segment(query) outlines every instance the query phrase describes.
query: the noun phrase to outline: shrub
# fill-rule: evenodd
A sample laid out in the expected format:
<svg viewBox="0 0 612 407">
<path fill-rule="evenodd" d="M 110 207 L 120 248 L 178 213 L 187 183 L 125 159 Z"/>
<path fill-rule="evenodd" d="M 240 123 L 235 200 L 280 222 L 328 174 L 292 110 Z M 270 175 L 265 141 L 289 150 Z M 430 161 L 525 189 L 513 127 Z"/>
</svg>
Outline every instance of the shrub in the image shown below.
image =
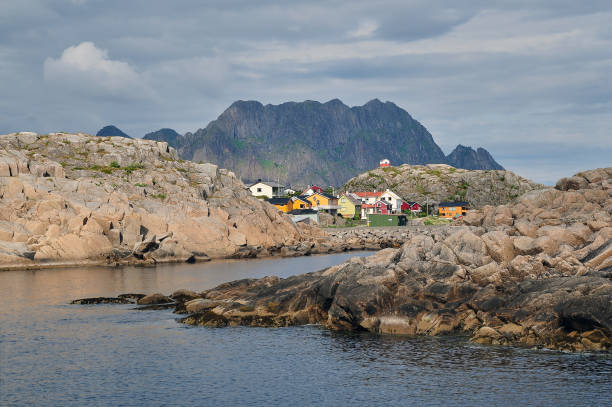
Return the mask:
<svg viewBox="0 0 612 407">
<path fill-rule="evenodd" d="M 113 168 L 120 168 L 120 166 L 117 161 L 113 161 L 110 163 L 110 167 Z"/>
</svg>

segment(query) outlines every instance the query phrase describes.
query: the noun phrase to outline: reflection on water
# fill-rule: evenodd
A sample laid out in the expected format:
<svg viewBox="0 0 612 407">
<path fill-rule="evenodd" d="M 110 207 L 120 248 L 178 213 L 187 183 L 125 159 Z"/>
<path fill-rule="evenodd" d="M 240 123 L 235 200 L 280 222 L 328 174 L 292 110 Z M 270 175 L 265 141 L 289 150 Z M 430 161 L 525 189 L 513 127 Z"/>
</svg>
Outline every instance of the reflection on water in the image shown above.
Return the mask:
<svg viewBox="0 0 612 407">
<path fill-rule="evenodd" d="M 115 295 L 126 292 L 170 292 L 179 288 L 202 290 L 232 279 L 273 275 L 285 276 L 320 269 L 340 262 L 357 253 L 284 259 L 219 262 L 194 265 L 176 265 L 153 268 L 77 269 L 0 273 L 0 405 L 263 405 L 441 405 L 610 405 L 612 361 L 608 356 L 564 354 L 556 352 L 472 345 L 461 338 L 411 338 L 330 332 L 314 326 L 275 329 L 238 327 L 217 329 L 184 326 L 176 323 L 174 314 L 168 311 L 134 311 L 131 305 L 72 306 L 66 303 L 77 297 Z"/>
</svg>

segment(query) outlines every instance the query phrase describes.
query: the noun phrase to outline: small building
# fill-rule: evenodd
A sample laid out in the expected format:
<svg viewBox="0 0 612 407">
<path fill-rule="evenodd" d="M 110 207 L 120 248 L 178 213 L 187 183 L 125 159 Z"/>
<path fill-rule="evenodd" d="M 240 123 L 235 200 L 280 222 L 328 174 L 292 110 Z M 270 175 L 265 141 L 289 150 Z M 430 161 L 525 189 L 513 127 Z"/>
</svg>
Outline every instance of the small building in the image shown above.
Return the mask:
<svg viewBox="0 0 612 407">
<path fill-rule="evenodd" d="M 362 203 L 358 196 L 354 194 L 348 192 L 341 195 L 338 201 L 340 208 L 337 213 L 341 214 L 344 218 L 352 218 L 361 215 Z"/>
<path fill-rule="evenodd" d="M 285 186 L 273 181 L 262 181 L 261 179 L 256 182 L 248 187 L 252 195 L 256 197 L 266 197 L 270 198 L 283 196 L 284 192 Z"/>
<path fill-rule="evenodd" d="M 364 219 L 370 214 L 392 214 L 391 206 L 389 203 L 379 200 L 372 204 L 362 204 L 362 219 Z"/>
<path fill-rule="evenodd" d="M 459 216 L 463 216 L 466 215 L 469 208 L 469 202 L 440 202 L 438 205 L 438 212 L 440 217 L 447 218 L 455 218 Z"/>
<path fill-rule="evenodd" d="M 318 223 L 319 221 L 318 211 L 311 209 L 296 209 L 289 212 L 288 214 L 292 219 L 294 223 L 302 222 L 313 223 Z"/>
<path fill-rule="evenodd" d="M 367 204 L 374 204 L 379 198 L 383 193 L 384 192 L 379 192 L 375 191 L 373 192 L 367 191 L 363 191 L 365 192 L 355 192 L 354 194 L 361 199 L 362 203 Z"/>
<path fill-rule="evenodd" d="M 390 167 L 390 160 L 386 159 L 382 159 L 379 163 L 379 167 Z"/>
<path fill-rule="evenodd" d="M 291 211 L 293 209 L 292 205 L 292 201 L 291 198 L 281 197 L 275 197 L 277 198 L 272 198 L 266 199 L 266 203 L 267 202 L 273 205 L 278 209 L 283 212 L 287 213 Z"/>
<path fill-rule="evenodd" d="M 407 223 L 407 219 L 406 215 L 398 214 L 369 214 L 367 218 L 368 220 L 368 226 L 372 227 L 381 226 L 405 226 Z"/>
<path fill-rule="evenodd" d="M 314 194 L 315 193 L 323 193 L 323 189 L 322 188 L 315 185 L 311 186 L 310 186 L 304 190 L 301 194 L 301 195 L 305 196 L 309 196 Z"/>
<path fill-rule="evenodd" d="M 338 204 L 338 198 L 328 194 L 321 192 L 316 192 L 306 198 L 311 204 L 313 209 L 326 212 L 332 215 L 336 215 L 340 207 Z"/>
<path fill-rule="evenodd" d="M 419 203 L 415 202 L 402 202 L 401 209 L 401 213 L 405 213 L 408 211 L 415 213 L 419 213 L 422 212 L 422 207 Z"/>
<path fill-rule="evenodd" d="M 391 212 L 401 212 L 401 207 L 403 202 L 404 202 L 402 198 L 391 190 L 387 189 L 380 195 L 379 199 L 384 202 L 385 202 L 391 205 Z"/>
</svg>

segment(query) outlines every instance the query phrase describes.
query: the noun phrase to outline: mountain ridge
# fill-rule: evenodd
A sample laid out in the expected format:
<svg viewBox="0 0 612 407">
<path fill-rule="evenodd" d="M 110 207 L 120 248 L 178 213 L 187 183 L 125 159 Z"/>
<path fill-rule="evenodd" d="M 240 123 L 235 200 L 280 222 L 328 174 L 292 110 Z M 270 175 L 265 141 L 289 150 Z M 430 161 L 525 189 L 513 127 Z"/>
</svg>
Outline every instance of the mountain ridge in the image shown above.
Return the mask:
<svg viewBox="0 0 612 407">
<path fill-rule="evenodd" d="M 205 127 L 181 136 L 172 129 L 164 129 L 145 135 L 145 139 L 167 142 L 179 152 L 182 159 L 211 162 L 234 171 L 239 177 L 247 179 L 276 179 L 291 184 L 309 184 L 342 185 L 349 179 L 364 171 L 378 167 L 380 159 L 387 158 L 394 164 L 423 165 L 433 163 L 450 164 L 471 169 L 503 169 L 486 150 L 479 148 L 475 150 L 460 145 L 447 157 L 427 129 L 406 111 L 392 102 L 373 99 L 361 106 L 348 106 L 336 98 L 323 103 L 317 101 L 287 102 L 276 105 L 266 104 L 253 100 L 237 100 Z"/>
</svg>

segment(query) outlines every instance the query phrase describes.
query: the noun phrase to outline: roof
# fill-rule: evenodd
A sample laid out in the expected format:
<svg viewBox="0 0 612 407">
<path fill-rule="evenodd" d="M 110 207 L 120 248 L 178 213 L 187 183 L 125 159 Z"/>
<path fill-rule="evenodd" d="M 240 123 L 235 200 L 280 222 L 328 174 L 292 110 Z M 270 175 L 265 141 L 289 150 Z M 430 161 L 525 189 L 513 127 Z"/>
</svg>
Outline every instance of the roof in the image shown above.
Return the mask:
<svg viewBox="0 0 612 407">
<path fill-rule="evenodd" d="M 274 181 L 257 181 L 249 186 L 249 188 L 253 186 L 261 183 L 272 187 L 276 187 L 285 188 L 286 186 Z"/>
<path fill-rule="evenodd" d="M 384 193 L 384 191 L 378 192 L 373 192 L 366 191 L 362 192 L 355 192 L 354 194 L 361 198 L 376 198 L 380 196 Z"/>
<path fill-rule="evenodd" d="M 312 186 L 310 186 L 303 190 L 302 195 L 308 191 L 309 190 L 316 192 L 324 190 L 320 187 L 315 185 Z"/>
<path fill-rule="evenodd" d="M 310 196 L 317 195 L 319 195 L 324 197 L 328 199 L 337 199 L 336 197 L 323 192 L 317 192 L 314 194 Z"/>
<path fill-rule="evenodd" d="M 363 204 L 362 207 L 365 208 L 373 208 L 378 207 L 378 204 L 381 203 L 388 207 L 390 204 L 384 201 L 379 201 L 381 200 L 377 201 L 373 204 Z"/>
<path fill-rule="evenodd" d="M 411 206 L 416 205 L 414 204 L 419 205 L 420 205 L 419 203 L 412 201 L 405 201 L 405 203 Z"/>
<path fill-rule="evenodd" d="M 354 205 L 362 205 L 362 203 L 360 199 L 356 196 L 352 196 L 354 195 L 350 193 L 346 193 L 342 195 L 344 196 Z"/>
<path fill-rule="evenodd" d="M 318 212 L 318 211 L 311 209 L 294 209 L 296 210 L 289 211 L 288 214 L 293 215 L 300 215 L 313 214 L 317 214 Z"/>
<path fill-rule="evenodd" d="M 280 198 L 271 198 L 266 200 L 266 202 L 267 202 L 274 205 L 285 205 L 289 203 L 290 198 L 282 197 L 278 197 Z"/>
<path fill-rule="evenodd" d="M 441 202 L 437 205 L 440 207 L 445 207 L 464 206 L 469 206 L 469 203 L 464 201 L 460 201 L 462 202 Z"/>
<path fill-rule="evenodd" d="M 302 195 L 303 196 L 296 196 L 292 197 L 293 199 L 301 201 L 305 203 L 311 204 L 310 203 L 307 199 L 307 197 Z"/>
</svg>

